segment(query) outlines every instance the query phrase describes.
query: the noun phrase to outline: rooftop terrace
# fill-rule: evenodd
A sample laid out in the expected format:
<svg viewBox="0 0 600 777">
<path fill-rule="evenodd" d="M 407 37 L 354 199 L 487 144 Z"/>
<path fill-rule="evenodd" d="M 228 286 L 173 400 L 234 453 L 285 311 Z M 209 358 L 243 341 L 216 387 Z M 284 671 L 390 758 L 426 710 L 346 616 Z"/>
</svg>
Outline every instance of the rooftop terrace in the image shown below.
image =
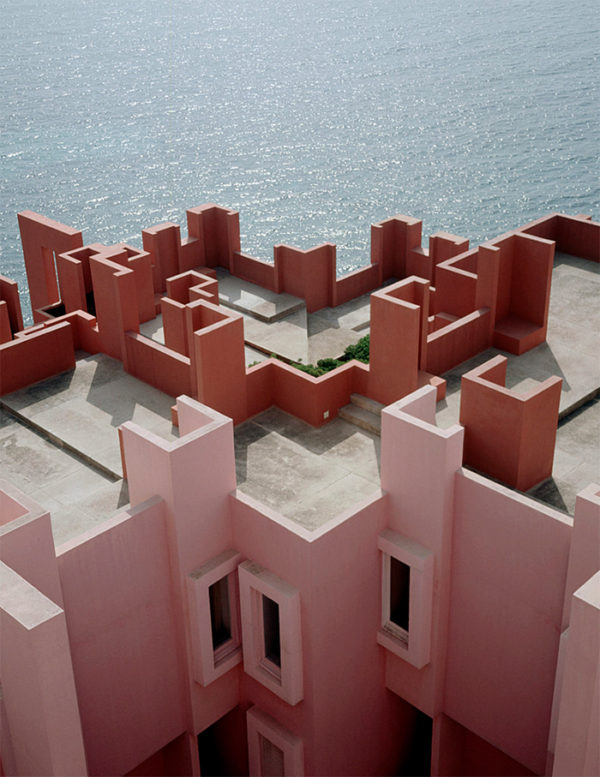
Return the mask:
<svg viewBox="0 0 600 777">
<path fill-rule="evenodd" d="M 74 370 L 57 375 L 0 398 L 0 467 L 4 476 L 52 512 L 54 538 L 57 546 L 108 517 L 128 502 L 127 484 L 123 479 L 117 426 L 130 419 L 165 439 L 175 440 L 179 432 L 171 424 L 171 410 L 174 398 L 125 372 L 120 362 L 103 354 L 90 355 L 80 350 Z M 239 490 L 311 530 L 379 491 L 379 435 L 336 418 L 318 429 L 274 406 L 235 427 L 236 474 Z M 531 489 L 531 495 L 572 514 L 576 493 L 592 481 L 600 481 L 600 408 L 597 400 L 600 384 L 597 333 L 600 329 L 598 265 L 572 256 L 557 253 L 554 267 L 547 342 L 521 355 L 508 355 L 507 387 L 522 391 L 554 374 L 563 378 L 553 477 Z M 290 328 L 295 329 L 295 343 L 301 342 L 306 361 L 316 361 L 315 354 L 335 356 L 368 331 L 368 294 L 338 307 L 307 314 L 304 304 L 286 298 L 279 306 L 277 296 L 245 281 L 220 273 L 221 303 L 245 309 L 246 342 L 252 353 L 272 352 L 290 357 Z M 491 348 L 446 373 L 447 397 L 438 403 L 437 424 L 445 429 L 459 419 L 460 376 L 501 351 Z M 259 309 L 269 321 L 257 319 L 254 314 Z M 156 336 L 160 339 L 158 324 L 153 320 Z"/>
</svg>

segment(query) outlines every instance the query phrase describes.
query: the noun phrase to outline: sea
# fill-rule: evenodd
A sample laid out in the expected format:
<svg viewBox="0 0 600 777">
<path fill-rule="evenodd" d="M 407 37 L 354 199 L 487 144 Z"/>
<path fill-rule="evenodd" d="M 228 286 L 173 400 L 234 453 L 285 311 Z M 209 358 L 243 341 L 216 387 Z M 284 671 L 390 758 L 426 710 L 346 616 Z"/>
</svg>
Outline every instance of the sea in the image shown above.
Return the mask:
<svg viewBox="0 0 600 777">
<path fill-rule="evenodd" d="M 600 217 L 598 0 L 248 0 L 209 2 L 198 0 L 1 0 L 0 63 L 0 273 L 19 281 L 27 323 L 31 318 L 16 213 L 27 208 L 82 230 L 85 243 L 126 241 L 141 248 L 141 229 L 166 221 L 185 225 L 185 209 L 210 201 L 240 211 L 242 251 L 272 261 L 274 244 L 286 243 L 305 249 L 328 240 L 337 244 L 338 275 L 369 262 L 370 224 L 400 213 L 422 218 L 424 240 L 439 229 L 466 237 L 475 245 L 551 211 Z"/>
</svg>

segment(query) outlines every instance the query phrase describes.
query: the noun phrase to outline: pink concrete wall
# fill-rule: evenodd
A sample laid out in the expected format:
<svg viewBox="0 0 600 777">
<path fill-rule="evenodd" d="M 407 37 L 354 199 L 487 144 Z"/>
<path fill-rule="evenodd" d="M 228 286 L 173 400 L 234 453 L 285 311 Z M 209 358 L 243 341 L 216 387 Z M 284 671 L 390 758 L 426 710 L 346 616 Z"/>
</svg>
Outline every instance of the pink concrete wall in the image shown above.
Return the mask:
<svg viewBox="0 0 600 777">
<path fill-rule="evenodd" d="M 445 713 L 537 774 L 544 772 L 569 549 L 571 518 L 471 473 L 464 471 L 456 476 L 449 639 L 445 695 Z"/>
<path fill-rule="evenodd" d="M 167 744 L 184 729 L 184 674 L 178 659 L 166 532 L 162 503 L 157 501 L 141 510 L 128 510 L 93 531 L 59 548 L 58 559 L 85 744 L 90 775 L 122 774 L 149 756 L 160 746 Z"/>
<path fill-rule="evenodd" d="M 600 772 L 600 728 L 597 724 L 600 718 L 600 571 L 575 592 L 572 603 L 560 704 L 555 755 L 552 774 L 557 776 L 582 775 L 592 777 Z"/>
<path fill-rule="evenodd" d="M 60 322 L 55 325 L 0 345 L 0 395 L 6 394 L 55 374 L 75 368 L 73 335 L 71 325 L 65 322 Z"/>
<path fill-rule="evenodd" d="M 438 430 L 435 424 L 436 390 L 432 387 L 425 387 L 387 408 L 382 412 L 381 488 L 388 493 L 390 515 L 389 528 L 422 545 L 434 554 L 434 569 L 430 663 L 421 669 L 417 669 L 407 662 L 389 652 L 386 657 L 386 683 L 389 688 L 433 718 L 444 710 L 444 685 L 447 642 L 448 616 L 451 611 L 449 586 L 452 558 L 453 507 L 455 475 L 462 461 L 463 429 L 457 425 L 447 430 Z"/>
<path fill-rule="evenodd" d="M 374 290 L 379 287 L 380 266 L 372 264 L 349 273 L 336 280 L 333 298 L 331 305 L 333 307 L 340 305 Z"/>
<path fill-rule="evenodd" d="M 59 301 L 59 294 L 56 277 L 55 255 L 83 246 L 82 233 L 79 231 L 29 211 L 18 213 L 19 226 L 27 274 L 34 321 L 40 320 L 36 312 L 40 308 Z"/>
<path fill-rule="evenodd" d="M 83 265 L 81 261 L 67 254 L 59 254 L 56 258 L 57 274 L 61 300 L 67 313 L 74 312 L 79 310 L 88 311 Z"/>
<path fill-rule="evenodd" d="M 304 740 L 305 774 L 343 774 L 352 775 L 392 773 L 402 755 L 411 711 L 386 691 L 383 680 L 384 665 L 382 652 L 374 640 L 379 621 L 378 603 L 380 583 L 380 568 L 376 542 L 377 533 L 385 526 L 385 501 L 378 496 L 331 531 L 309 542 L 284 527 L 291 525 L 284 519 L 272 519 L 257 508 L 258 504 L 243 495 L 232 500 L 234 546 L 243 549 L 244 555 L 280 577 L 300 591 L 303 663 L 305 671 L 303 702 L 291 707 L 246 674 L 242 677 L 242 695 Z"/>
</svg>

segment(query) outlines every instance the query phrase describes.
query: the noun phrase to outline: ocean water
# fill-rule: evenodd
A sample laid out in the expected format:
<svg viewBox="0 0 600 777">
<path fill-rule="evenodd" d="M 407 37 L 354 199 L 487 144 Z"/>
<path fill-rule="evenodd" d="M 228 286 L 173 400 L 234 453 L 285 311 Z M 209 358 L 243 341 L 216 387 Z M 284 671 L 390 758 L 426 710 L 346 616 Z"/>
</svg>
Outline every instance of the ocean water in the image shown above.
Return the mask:
<svg viewBox="0 0 600 777">
<path fill-rule="evenodd" d="M 85 242 L 128 242 L 141 247 L 141 229 L 168 220 L 185 225 L 185 208 L 211 201 L 240 211 L 243 251 L 269 261 L 274 243 L 285 242 L 304 249 L 327 240 L 337 243 L 339 274 L 369 262 L 369 224 L 402 212 L 423 219 L 424 245 L 430 233 L 443 229 L 469 238 L 474 245 L 552 210 L 600 216 L 598 149 L 599 88 L 597 0 L 420 0 L 244 0 L 209 3 L 204 0 L 2 0 L 0 179 L 1 183 L 0 272 L 18 281 L 23 296 L 28 292 L 15 214 L 28 208 L 83 230 Z"/>
</svg>

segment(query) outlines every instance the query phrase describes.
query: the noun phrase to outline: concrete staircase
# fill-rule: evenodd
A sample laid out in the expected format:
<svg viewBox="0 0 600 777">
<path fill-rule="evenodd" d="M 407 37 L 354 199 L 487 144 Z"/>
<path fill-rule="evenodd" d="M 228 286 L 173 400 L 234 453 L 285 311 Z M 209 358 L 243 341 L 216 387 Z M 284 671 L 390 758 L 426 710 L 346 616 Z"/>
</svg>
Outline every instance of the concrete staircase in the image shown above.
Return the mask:
<svg viewBox="0 0 600 777">
<path fill-rule="evenodd" d="M 339 410 L 338 417 L 363 429 L 379 436 L 381 435 L 381 412 L 384 405 L 363 395 L 353 393 L 350 398 L 351 402 Z"/>
</svg>

